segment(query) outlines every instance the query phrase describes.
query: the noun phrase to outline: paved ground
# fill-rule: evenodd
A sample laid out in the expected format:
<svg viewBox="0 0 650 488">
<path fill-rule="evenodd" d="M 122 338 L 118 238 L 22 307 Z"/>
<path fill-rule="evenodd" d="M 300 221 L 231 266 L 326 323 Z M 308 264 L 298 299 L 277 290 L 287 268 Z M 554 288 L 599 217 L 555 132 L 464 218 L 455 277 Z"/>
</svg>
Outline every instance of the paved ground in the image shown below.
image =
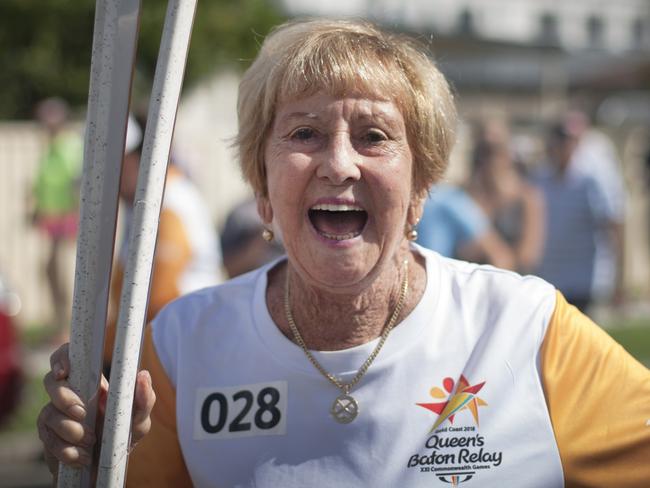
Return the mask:
<svg viewBox="0 0 650 488">
<path fill-rule="evenodd" d="M 4 438 L 0 447 L 0 488 L 43 488 L 52 486 L 51 475 L 42 459 L 40 442 L 35 435 L 23 434 Z"/>
</svg>

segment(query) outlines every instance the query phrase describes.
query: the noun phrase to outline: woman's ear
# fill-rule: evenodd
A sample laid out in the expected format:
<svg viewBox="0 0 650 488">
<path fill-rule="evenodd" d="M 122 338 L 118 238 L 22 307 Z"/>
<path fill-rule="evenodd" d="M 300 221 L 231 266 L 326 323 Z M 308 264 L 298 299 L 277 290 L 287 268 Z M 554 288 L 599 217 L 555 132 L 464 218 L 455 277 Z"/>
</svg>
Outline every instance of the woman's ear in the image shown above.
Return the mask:
<svg viewBox="0 0 650 488">
<path fill-rule="evenodd" d="M 264 196 L 256 192 L 255 196 L 257 207 L 258 214 L 265 225 L 271 225 L 273 218 L 273 212 L 270 201 L 267 196 Z"/>
</svg>

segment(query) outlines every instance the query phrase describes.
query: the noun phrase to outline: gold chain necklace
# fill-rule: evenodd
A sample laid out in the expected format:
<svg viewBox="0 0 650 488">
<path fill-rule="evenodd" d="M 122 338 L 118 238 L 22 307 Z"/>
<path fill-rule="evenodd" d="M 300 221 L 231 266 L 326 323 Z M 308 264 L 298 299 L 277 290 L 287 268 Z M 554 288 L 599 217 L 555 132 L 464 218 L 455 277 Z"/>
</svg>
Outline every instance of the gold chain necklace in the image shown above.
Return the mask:
<svg viewBox="0 0 650 488">
<path fill-rule="evenodd" d="M 346 384 L 325 369 L 311 353 L 307 348 L 293 318 L 290 305 L 289 282 L 289 274 L 288 269 L 285 287 L 284 305 L 286 317 L 296 343 L 300 346 L 310 362 L 323 376 L 341 391 L 340 395 L 336 398 L 330 409 L 330 413 L 337 422 L 345 424 L 352 422 L 357 416 L 359 411 L 358 403 L 350 394 L 350 390 L 359 382 L 379 353 L 398 318 L 408 293 L 408 259 L 403 262 L 404 276 L 401 285 L 398 302 L 382 332 L 378 344 L 359 369 L 353 379 Z"/>
</svg>

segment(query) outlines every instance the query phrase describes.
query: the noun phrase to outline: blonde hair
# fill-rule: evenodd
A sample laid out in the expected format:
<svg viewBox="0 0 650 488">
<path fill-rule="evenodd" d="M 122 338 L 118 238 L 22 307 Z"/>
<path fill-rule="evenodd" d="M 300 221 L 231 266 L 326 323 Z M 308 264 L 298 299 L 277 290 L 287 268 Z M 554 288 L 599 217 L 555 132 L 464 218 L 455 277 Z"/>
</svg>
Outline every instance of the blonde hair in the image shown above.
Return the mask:
<svg viewBox="0 0 650 488">
<path fill-rule="evenodd" d="M 239 127 L 236 144 L 244 177 L 252 186 L 255 192 L 263 195 L 267 193 L 264 159 L 264 144 L 271 128 L 278 103 L 286 100 L 303 98 L 322 90 L 334 96 L 360 93 L 366 96 L 393 101 L 400 109 L 405 121 L 409 142 L 414 158 L 413 183 L 415 192 L 419 194 L 424 192 L 444 174 L 455 138 L 456 110 L 448 84 L 422 47 L 412 39 L 400 34 L 385 32 L 367 22 L 344 20 L 319 20 L 291 21 L 278 27 L 266 38 L 256 59 L 244 75 L 239 88 L 238 107 Z"/>
</svg>

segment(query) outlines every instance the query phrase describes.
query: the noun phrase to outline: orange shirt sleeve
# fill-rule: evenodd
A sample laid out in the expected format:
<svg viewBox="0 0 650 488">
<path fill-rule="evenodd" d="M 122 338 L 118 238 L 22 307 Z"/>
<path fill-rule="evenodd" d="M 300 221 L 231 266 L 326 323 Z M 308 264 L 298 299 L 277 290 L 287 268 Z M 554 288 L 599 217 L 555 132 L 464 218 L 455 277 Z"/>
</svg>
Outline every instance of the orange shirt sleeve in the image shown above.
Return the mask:
<svg viewBox="0 0 650 488">
<path fill-rule="evenodd" d="M 566 487 L 607 487 L 650 488 L 650 371 L 638 362 L 587 317 L 567 302 L 558 291 L 556 307 L 547 331 L 542 350 L 542 375 L 548 406 L 563 467 Z"/>
<path fill-rule="evenodd" d="M 156 402 L 151 415 L 152 423 L 151 430 L 138 444 L 130 455 L 127 476 L 127 487 L 191 487 L 192 483 L 185 464 L 178 439 L 176 420 L 175 391 L 163 367 L 158 358 L 152 338 L 151 327 L 146 327 L 141 360 L 141 368 L 150 372 L 156 397 Z"/>
</svg>

